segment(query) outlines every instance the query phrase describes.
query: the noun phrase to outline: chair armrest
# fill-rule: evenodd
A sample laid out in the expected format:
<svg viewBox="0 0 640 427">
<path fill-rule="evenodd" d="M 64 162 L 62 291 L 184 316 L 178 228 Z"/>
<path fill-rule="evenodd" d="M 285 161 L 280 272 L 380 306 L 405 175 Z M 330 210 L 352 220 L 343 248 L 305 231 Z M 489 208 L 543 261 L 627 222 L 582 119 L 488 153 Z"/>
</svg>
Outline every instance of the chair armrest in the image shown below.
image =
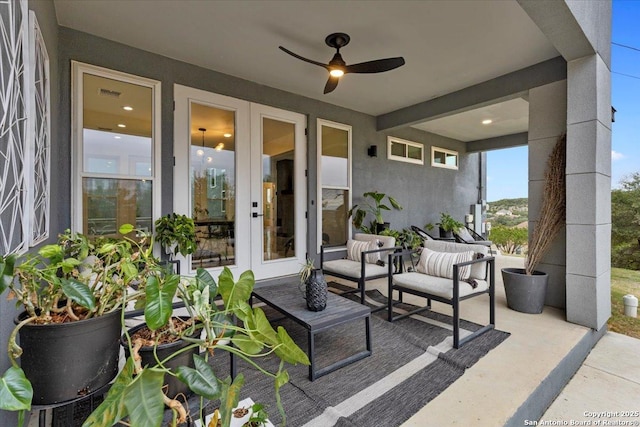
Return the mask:
<svg viewBox="0 0 640 427">
<path fill-rule="evenodd" d="M 493 262 L 495 261 L 495 257 L 491 256 L 484 256 L 484 257 L 471 260 L 472 261 L 459 262 L 461 263 L 454 264 L 454 266 L 458 266 L 461 267 L 478 263 L 483 262 Z"/>
</svg>

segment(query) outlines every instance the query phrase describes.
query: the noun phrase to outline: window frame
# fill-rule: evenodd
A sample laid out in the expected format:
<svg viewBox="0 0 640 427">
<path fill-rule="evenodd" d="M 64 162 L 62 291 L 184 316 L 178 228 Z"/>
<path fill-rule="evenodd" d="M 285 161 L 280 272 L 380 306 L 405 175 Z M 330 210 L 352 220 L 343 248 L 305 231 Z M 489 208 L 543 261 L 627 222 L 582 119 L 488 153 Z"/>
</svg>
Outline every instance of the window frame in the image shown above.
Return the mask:
<svg viewBox="0 0 640 427">
<path fill-rule="evenodd" d="M 459 170 L 459 161 L 460 157 L 458 151 L 432 146 L 431 149 L 431 166 L 436 167 L 455 170 Z M 445 163 L 441 163 L 435 162 L 435 153 L 436 151 L 444 153 L 446 155 L 448 154 L 455 155 L 456 159 L 456 165 L 449 165 Z"/>
<path fill-rule="evenodd" d="M 136 180 L 147 179 L 152 181 L 152 216 L 151 220 L 152 228 L 151 232 L 155 232 L 155 220 L 161 216 L 161 147 L 162 143 L 161 126 L 161 82 L 159 81 L 72 60 L 72 67 L 71 125 L 72 153 L 71 159 L 72 181 L 71 201 L 72 205 L 72 231 L 82 232 L 83 228 L 84 201 L 82 185 L 84 177 L 97 178 L 122 179 L 131 179 Z M 151 150 L 152 172 L 150 176 L 143 178 L 134 174 L 111 174 L 89 173 L 84 172 L 83 161 L 83 78 L 87 74 L 150 88 L 152 97 L 152 145 Z"/>
<path fill-rule="evenodd" d="M 424 165 L 424 144 L 411 141 L 391 136 L 387 136 L 387 159 L 397 161 L 409 163 L 413 164 Z M 405 149 L 405 156 L 400 156 L 392 154 L 392 145 L 395 144 L 402 144 L 406 147 L 414 147 L 420 149 L 420 159 L 416 159 L 408 157 L 408 149 Z"/>
<path fill-rule="evenodd" d="M 317 118 L 317 129 L 316 133 L 317 147 L 317 198 L 317 220 L 316 224 L 317 234 L 317 252 L 320 253 L 322 242 L 322 226 L 323 222 L 322 211 L 322 197 L 323 189 L 340 190 L 348 191 L 348 210 L 352 205 L 352 188 L 353 184 L 352 177 L 352 127 L 353 126 L 324 119 Z M 347 132 L 348 145 L 347 150 L 347 186 L 326 186 L 322 185 L 322 126 L 331 127 L 337 129 L 343 130 Z M 352 234 L 351 223 L 348 216 L 345 225 L 347 232 L 347 239 Z M 327 252 L 342 250 L 338 247 L 325 251 Z"/>
</svg>

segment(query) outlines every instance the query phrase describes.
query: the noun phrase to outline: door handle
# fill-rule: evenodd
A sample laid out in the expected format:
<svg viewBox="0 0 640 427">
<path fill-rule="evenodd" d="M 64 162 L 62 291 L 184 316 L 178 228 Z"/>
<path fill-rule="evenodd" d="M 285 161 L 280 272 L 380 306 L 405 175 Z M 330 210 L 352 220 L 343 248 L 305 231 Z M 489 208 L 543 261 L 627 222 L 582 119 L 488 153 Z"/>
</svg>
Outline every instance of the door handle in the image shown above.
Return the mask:
<svg viewBox="0 0 640 427">
<path fill-rule="evenodd" d="M 253 212 L 252 215 L 253 219 L 254 218 L 260 217 L 265 215 L 263 214 L 258 214 L 257 212 Z"/>
</svg>

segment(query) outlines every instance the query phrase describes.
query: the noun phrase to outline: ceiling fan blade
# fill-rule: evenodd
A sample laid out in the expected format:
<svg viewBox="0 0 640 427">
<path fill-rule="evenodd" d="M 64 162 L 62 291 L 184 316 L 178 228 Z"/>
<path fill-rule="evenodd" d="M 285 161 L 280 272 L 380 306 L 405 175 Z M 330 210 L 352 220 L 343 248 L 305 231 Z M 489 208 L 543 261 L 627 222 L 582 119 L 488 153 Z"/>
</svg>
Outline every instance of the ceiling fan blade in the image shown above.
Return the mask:
<svg viewBox="0 0 640 427">
<path fill-rule="evenodd" d="M 370 61 L 346 66 L 344 72 L 347 73 L 378 73 L 387 71 L 392 70 L 401 66 L 405 64 L 405 61 L 403 57 L 395 57 L 393 58 L 389 58 Z"/>
<path fill-rule="evenodd" d="M 325 86 L 324 90 L 324 94 L 326 94 L 332 92 L 337 86 L 339 81 L 339 77 L 329 76 L 329 77 Z"/>
<path fill-rule="evenodd" d="M 296 58 L 309 63 L 320 66 L 326 69 L 328 69 L 327 65 L 323 63 L 309 59 L 303 57 L 281 46 L 278 47 L 283 51 Z"/>
</svg>

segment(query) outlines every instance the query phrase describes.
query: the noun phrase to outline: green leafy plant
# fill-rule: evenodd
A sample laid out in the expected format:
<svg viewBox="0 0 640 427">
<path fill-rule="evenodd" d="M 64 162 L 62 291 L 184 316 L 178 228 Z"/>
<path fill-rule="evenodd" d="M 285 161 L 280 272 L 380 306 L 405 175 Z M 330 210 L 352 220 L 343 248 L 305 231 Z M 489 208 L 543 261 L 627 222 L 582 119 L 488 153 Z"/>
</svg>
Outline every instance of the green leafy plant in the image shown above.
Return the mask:
<svg viewBox="0 0 640 427">
<path fill-rule="evenodd" d="M 302 266 L 299 272 L 300 282 L 302 284 L 306 283 L 309 278 L 310 278 L 312 273 L 315 268 L 314 262 L 311 258 L 307 257 L 306 261 Z"/>
<path fill-rule="evenodd" d="M 442 212 L 441 215 L 440 222 L 436 224 L 446 232 L 451 232 L 456 231 L 464 227 L 464 224 L 456 220 L 449 214 Z"/>
<path fill-rule="evenodd" d="M 384 224 L 383 211 L 390 211 L 391 209 L 402 210 L 403 208 L 394 198 L 383 193 L 375 192 L 365 192 L 363 196 L 365 200 L 362 205 L 354 205 L 348 212 L 348 217 L 352 217 L 352 222 L 355 227 L 366 233 L 375 234 L 376 230 L 376 224 Z M 374 219 L 371 223 L 369 227 L 363 225 L 363 223 L 368 214 L 372 215 Z M 385 198 L 391 206 L 390 207 L 383 203 Z"/>
<path fill-rule="evenodd" d="M 259 403 L 255 403 L 251 408 L 251 415 L 248 421 L 242 425 L 245 427 L 261 427 L 265 425 L 268 419 L 268 414 L 264 409 L 263 405 Z"/>
<path fill-rule="evenodd" d="M 193 219 L 185 215 L 173 213 L 160 217 L 155 223 L 155 235 L 156 239 L 165 249 L 172 256 L 179 253 L 185 256 L 194 252 L 197 248 L 195 232 L 195 225 Z"/>
<path fill-rule="evenodd" d="M 148 236 L 137 232 L 136 240 L 126 236 L 134 231 L 133 225 L 125 224 L 118 230 L 123 237 L 119 239 L 102 239 L 99 244 L 92 243 L 85 235 L 68 231 L 60 235 L 57 244 L 43 246 L 36 255 L 28 255 L 20 260 L 14 255 L 0 257 L 0 294 L 8 291 L 7 299 L 16 300 L 16 305 L 24 307 L 25 313 L 10 335 L 8 345 L 8 352 L 11 366 L 0 379 L 0 409 L 18 411 L 21 424 L 25 412 L 30 410 L 33 391 L 31 384 L 16 361 L 22 355 L 22 349 L 17 342 L 18 333 L 23 326 L 30 324 L 45 325 L 93 318 L 119 310 L 131 302 L 137 303 L 142 300 L 147 279 L 159 275 L 162 270 L 152 252 L 151 243 Z"/>
<path fill-rule="evenodd" d="M 308 357 L 293 341 L 284 328 L 273 329 L 262 310 L 258 307 L 253 308 L 248 304 L 255 282 L 252 271 L 244 271 L 236 282 L 230 270 L 225 267 L 217 281 L 204 269 L 198 269 L 195 278 L 181 278 L 171 275 L 152 283 L 147 283 L 146 292 L 145 320 L 149 329 L 156 330 L 166 326 L 172 315 L 172 300 L 177 296 L 182 299 L 191 318 L 195 319 L 194 326 L 181 331 L 173 331 L 179 338 L 190 342 L 189 346 L 180 349 L 155 365 L 142 367 L 136 360 L 136 354 L 142 344 L 132 340 L 127 332 L 127 338 L 130 356 L 101 405 L 85 421 L 84 426 L 110 426 L 128 417 L 130 425 L 161 425 L 165 405 L 174 412 L 174 424 L 186 422 L 187 412 L 180 401 L 168 398 L 163 392 L 163 374 L 175 375 L 197 395 L 201 397 L 200 419 L 204 419 L 203 406 L 204 400 L 220 400 L 219 414 L 222 426 L 229 426 L 233 415 L 232 410 L 239 402 L 239 391 L 244 381 L 243 374 L 238 374 L 235 379 L 217 377 L 209 363 L 209 358 L 220 351 L 232 353 L 246 361 L 254 368 L 273 379 L 279 410 L 285 420 L 284 410 L 280 402 L 279 390 L 289 379 L 284 363 L 309 365 Z M 174 373 L 165 367 L 167 361 L 195 347 L 202 347 L 205 351 L 200 355 L 194 355 L 195 368 L 181 366 Z M 268 372 L 256 362 L 268 354 L 273 354 L 281 360 L 277 372 Z M 194 337 L 194 328 L 203 331 Z M 220 299 L 223 303 L 220 308 L 215 302 Z"/>
</svg>

